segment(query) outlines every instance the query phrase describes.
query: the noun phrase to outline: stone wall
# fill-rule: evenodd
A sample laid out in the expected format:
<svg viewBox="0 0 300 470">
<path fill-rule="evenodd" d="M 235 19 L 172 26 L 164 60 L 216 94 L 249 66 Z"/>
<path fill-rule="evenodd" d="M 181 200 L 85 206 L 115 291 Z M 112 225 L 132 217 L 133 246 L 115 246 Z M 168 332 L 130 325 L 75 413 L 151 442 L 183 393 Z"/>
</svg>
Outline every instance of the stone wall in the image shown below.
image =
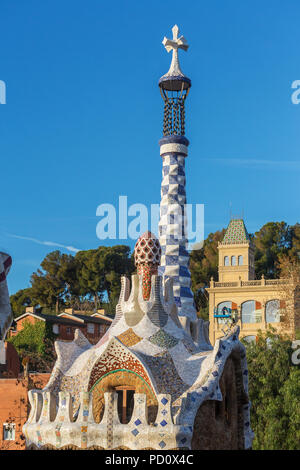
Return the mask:
<svg viewBox="0 0 300 470">
<path fill-rule="evenodd" d="M 227 360 L 220 382 L 220 387 L 223 398 L 222 402 L 214 400 L 205 401 L 199 408 L 195 418 L 192 442 L 192 449 L 197 450 L 231 450 L 244 449 L 243 414 L 243 405 L 247 402 L 247 398 L 243 390 L 241 368 L 239 360 L 236 356 L 232 355 Z"/>
</svg>

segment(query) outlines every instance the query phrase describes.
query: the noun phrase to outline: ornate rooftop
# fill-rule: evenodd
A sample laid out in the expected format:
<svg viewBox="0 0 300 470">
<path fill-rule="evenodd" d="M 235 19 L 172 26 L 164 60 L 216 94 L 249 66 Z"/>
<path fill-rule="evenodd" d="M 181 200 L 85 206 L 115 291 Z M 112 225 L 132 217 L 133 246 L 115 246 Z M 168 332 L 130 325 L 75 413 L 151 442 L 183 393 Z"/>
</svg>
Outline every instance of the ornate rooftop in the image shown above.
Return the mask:
<svg viewBox="0 0 300 470">
<path fill-rule="evenodd" d="M 250 242 L 250 238 L 245 225 L 243 219 L 232 219 L 229 224 L 226 231 L 225 235 L 222 241 L 222 244 L 241 244 Z"/>
</svg>

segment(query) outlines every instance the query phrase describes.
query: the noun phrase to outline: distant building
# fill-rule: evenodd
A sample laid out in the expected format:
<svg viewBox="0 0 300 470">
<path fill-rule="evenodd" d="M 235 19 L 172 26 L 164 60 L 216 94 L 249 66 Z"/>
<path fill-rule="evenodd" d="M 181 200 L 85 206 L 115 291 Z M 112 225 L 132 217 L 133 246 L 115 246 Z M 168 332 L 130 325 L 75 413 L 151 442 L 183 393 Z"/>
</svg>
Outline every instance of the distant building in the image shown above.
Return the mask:
<svg viewBox="0 0 300 470">
<path fill-rule="evenodd" d="M 229 312 L 236 316 L 237 322 L 240 327 L 240 337 L 250 341 L 255 339 L 259 330 L 266 331 L 268 325 L 272 325 L 277 331 L 283 331 L 282 315 L 286 307 L 286 301 L 283 297 L 284 289 L 287 280 L 281 279 L 274 279 L 268 280 L 263 277 L 259 280 L 255 278 L 254 259 L 254 248 L 244 223 L 243 219 L 231 219 L 223 239 L 218 246 L 219 253 L 218 282 L 211 279 L 210 286 L 207 290 L 209 294 L 209 316 L 210 326 L 209 335 L 212 345 L 219 338 L 224 336 L 224 319 L 214 317 Z M 297 297 L 296 292 L 292 292 L 294 307 L 293 317 L 288 328 L 284 331 L 293 337 L 297 326 L 296 306 Z"/>
<path fill-rule="evenodd" d="M 42 389 L 48 382 L 50 375 L 51 374 L 31 373 L 27 379 L 22 376 L 15 378 L 0 378 L 0 450 L 25 450 L 25 439 L 22 433 L 22 428 L 28 417 L 29 404 L 28 395 L 28 391 L 32 389 Z"/>
<path fill-rule="evenodd" d="M 17 378 L 19 374 L 20 370 L 20 362 L 18 354 L 15 348 L 12 343 L 6 341 L 4 344 L 5 363 L 1 363 L 0 366 L 0 378 L 4 377 L 9 378 Z"/>
<path fill-rule="evenodd" d="M 105 333 L 111 324 L 112 319 L 107 316 L 97 312 L 92 315 L 85 315 L 76 313 L 70 308 L 58 315 L 48 315 L 37 312 L 33 307 L 27 307 L 25 313 L 19 317 L 15 318 L 13 326 L 10 331 L 9 336 L 14 336 L 19 333 L 23 329 L 26 322 L 29 322 L 33 324 L 39 321 L 47 322 L 51 324 L 53 333 L 57 335 L 58 340 L 73 341 L 75 330 L 78 328 L 85 336 L 91 344 L 96 344 Z"/>
<path fill-rule="evenodd" d="M 20 363 L 18 355 L 13 345 L 9 342 L 5 342 L 4 355 L 5 353 L 5 363 L 0 364 L 0 450 L 25 450 L 25 440 L 21 430 L 28 417 L 29 402 L 28 399 L 28 391 L 32 389 L 43 389 L 49 380 L 51 374 L 45 373 L 29 373 L 29 377 L 25 378 L 20 372 Z M 47 315 L 36 312 L 33 307 L 27 307 L 25 313 L 14 320 L 8 336 L 14 336 L 21 332 L 26 322 L 33 324 L 41 321 L 50 323 L 52 327 L 53 332 L 58 335 L 58 340 L 69 341 L 73 341 L 75 330 L 79 329 L 92 344 L 97 343 L 110 326 L 112 319 L 106 316 L 104 311 L 102 310 L 91 315 L 84 315 L 76 313 L 69 309 L 59 315 Z"/>
</svg>

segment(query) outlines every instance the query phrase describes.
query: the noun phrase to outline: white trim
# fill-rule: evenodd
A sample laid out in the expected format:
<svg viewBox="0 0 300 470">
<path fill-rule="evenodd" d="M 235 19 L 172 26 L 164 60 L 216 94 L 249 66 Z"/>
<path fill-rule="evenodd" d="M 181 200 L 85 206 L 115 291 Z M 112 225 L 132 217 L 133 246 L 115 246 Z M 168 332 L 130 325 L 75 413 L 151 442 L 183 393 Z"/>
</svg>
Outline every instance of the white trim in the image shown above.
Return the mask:
<svg viewBox="0 0 300 470">
<path fill-rule="evenodd" d="M 95 314 L 90 315 L 90 317 L 98 317 L 100 319 L 106 320 L 112 322 L 113 320 L 113 319 L 109 317 L 98 313 L 93 313 Z"/>
<path fill-rule="evenodd" d="M 27 316 L 32 316 L 42 321 L 46 321 L 47 320 L 41 317 L 37 314 L 31 312 L 27 312 L 25 313 L 24 314 L 20 316 L 15 318 L 14 321 L 18 322 L 21 319 Z"/>
<path fill-rule="evenodd" d="M 66 316 L 71 319 L 75 321 L 77 321 L 81 323 L 84 323 L 84 320 L 79 318 L 72 314 L 69 314 L 65 312 L 60 313 L 62 314 L 56 315 L 59 317 Z"/>
<path fill-rule="evenodd" d="M 170 153 L 180 153 L 185 155 L 186 157 L 188 154 L 188 150 L 187 146 L 183 144 L 172 143 L 169 143 L 161 145 L 160 150 L 160 155 L 162 156 L 163 154 Z"/>
</svg>

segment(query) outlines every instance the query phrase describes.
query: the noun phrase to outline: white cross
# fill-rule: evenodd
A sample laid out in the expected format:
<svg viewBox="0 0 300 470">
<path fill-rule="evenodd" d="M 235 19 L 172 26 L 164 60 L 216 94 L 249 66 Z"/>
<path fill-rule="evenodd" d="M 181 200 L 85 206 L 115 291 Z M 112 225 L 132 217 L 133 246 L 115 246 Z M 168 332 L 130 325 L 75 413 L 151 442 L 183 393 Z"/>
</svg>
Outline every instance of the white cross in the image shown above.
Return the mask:
<svg viewBox="0 0 300 470">
<path fill-rule="evenodd" d="M 170 50 L 176 51 L 180 48 L 186 51 L 189 47 L 186 40 L 183 35 L 178 38 L 179 29 L 177 25 L 174 25 L 172 29 L 173 35 L 173 39 L 166 39 L 168 38 L 164 37 L 162 43 L 165 47 L 167 51 L 168 52 L 172 51 Z"/>
<path fill-rule="evenodd" d="M 182 49 L 186 51 L 189 47 L 186 40 L 183 36 L 178 37 L 179 28 L 175 24 L 172 29 L 173 34 L 173 38 L 172 40 L 165 37 L 162 42 L 168 53 L 172 50 L 173 53 L 171 65 L 169 71 L 165 76 L 172 75 L 183 75 L 183 74 L 180 68 L 178 57 L 178 49 Z"/>
</svg>

